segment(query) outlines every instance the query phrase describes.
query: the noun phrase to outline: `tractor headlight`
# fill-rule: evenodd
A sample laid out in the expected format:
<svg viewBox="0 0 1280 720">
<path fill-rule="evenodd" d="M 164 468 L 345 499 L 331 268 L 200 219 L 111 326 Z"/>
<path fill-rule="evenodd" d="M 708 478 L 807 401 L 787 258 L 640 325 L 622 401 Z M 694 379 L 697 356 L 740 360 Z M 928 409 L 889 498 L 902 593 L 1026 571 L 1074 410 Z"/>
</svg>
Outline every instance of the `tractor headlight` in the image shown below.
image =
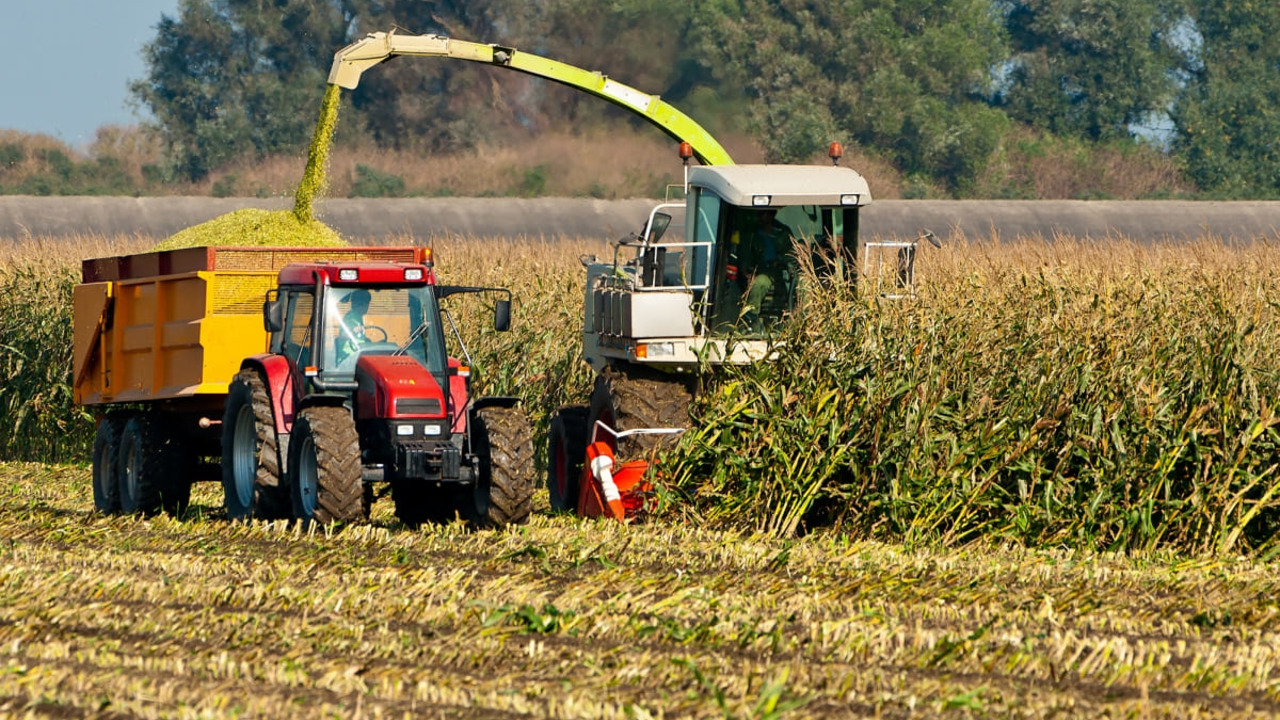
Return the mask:
<svg viewBox="0 0 1280 720">
<path fill-rule="evenodd" d="M 406 268 L 404 271 L 404 279 L 407 281 L 421 281 L 423 278 L 423 268 Z"/>
<path fill-rule="evenodd" d="M 754 195 L 752 198 L 752 202 L 753 206 L 760 207 L 769 206 L 771 202 L 771 195 Z"/>
<path fill-rule="evenodd" d="M 340 281 L 347 282 L 352 282 L 357 281 L 359 277 L 359 273 L 358 269 L 352 268 L 344 268 L 339 270 L 338 276 Z"/>
<path fill-rule="evenodd" d="M 858 205 L 859 195 L 855 194 L 843 194 L 840 199 L 841 205 L 850 206 L 854 206 Z"/>
<path fill-rule="evenodd" d="M 415 427 L 411 424 L 401 424 L 396 426 L 396 435 L 403 437 L 411 436 L 415 434 Z"/>
<path fill-rule="evenodd" d="M 429 436 L 439 436 L 443 434 L 443 428 L 437 424 L 431 424 L 424 427 L 424 435 Z"/>
</svg>

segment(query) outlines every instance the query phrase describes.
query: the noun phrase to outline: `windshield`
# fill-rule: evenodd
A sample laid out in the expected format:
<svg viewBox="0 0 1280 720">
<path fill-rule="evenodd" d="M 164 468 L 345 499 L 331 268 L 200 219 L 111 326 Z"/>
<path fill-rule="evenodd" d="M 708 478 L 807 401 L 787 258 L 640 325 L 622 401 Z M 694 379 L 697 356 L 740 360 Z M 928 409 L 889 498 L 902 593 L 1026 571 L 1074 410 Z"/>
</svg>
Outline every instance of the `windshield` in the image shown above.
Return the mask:
<svg viewBox="0 0 1280 720">
<path fill-rule="evenodd" d="M 325 295 L 324 328 L 321 337 L 321 370 L 330 375 L 352 375 L 359 356 L 365 354 L 403 354 L 416 359 L 434 374 L 443 378 L 446 362 L 442 331 L 432 286 L 415 286 L 405 288 L 383 287 L 330 288 Z"/>
<path fill-rule="evenodd" d="M 731 207 L 725 214 L 720 236 L 723 240 L 717 252 L 717 277 L 726 279 L 714 299 L 711 325 L 716 332 L 737 332 L 755 336 L 765 333 L 795 307 L 802 294 L 801 252 L 821 275 L 828 264 L 823 257 L 835 244 L 852 258 L 856 236 L 856 208 L 797 205 L 778 208 Z"/>
</svg>

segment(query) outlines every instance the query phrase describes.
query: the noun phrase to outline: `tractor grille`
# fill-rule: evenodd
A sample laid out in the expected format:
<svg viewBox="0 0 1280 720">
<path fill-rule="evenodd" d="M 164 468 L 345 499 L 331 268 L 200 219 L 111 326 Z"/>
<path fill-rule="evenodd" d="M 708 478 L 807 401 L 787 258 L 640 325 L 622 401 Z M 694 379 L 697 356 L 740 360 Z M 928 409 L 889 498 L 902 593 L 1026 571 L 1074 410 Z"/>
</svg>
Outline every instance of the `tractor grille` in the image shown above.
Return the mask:
<svg viewBox="0 0 1280 720">
<path fill-rule="evenodd" d="M 442 407 L 439 399 L 435 398 L 404 398 L 395 400 L 395 411 L 397 415 L 438 415 L 442 413 Z"/>
</svg>

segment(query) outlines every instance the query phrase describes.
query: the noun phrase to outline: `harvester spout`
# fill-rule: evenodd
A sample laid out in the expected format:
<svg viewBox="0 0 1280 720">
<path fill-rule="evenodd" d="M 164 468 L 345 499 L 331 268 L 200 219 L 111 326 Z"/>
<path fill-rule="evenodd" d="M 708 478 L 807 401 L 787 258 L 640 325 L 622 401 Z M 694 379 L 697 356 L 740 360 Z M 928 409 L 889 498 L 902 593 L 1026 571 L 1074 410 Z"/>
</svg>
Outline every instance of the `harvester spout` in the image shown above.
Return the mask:
<svg viewBox="0 0 1280 720">
<path fill-rule="evenodd" d="M 357 86 L 364 71 L 390 58 L 403 55 L 459 59 L 488 64 L 548 79 L 586 92 L 639 115 L 676 140 L 688 143 L 693 156 L 705 165 L 733 165 L 733 160 L 726 150 L 701 126 L 682 112 L 660 98 L 611 79 L 602 74 L 513 48 L 454 39 L 439 35 L 400 35 L 390 32 L 375 32 L 335 53 L 328 80 L 329 84 L 351 90 Z"/>
</svg>

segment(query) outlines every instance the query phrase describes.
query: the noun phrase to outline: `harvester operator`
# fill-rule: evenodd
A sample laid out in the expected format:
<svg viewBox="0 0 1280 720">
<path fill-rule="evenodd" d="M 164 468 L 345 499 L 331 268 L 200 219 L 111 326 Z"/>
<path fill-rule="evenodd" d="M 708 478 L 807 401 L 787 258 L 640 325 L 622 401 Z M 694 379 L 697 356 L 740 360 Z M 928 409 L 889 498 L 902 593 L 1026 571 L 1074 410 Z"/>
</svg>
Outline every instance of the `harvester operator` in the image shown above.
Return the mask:
<svg viewBox="0 0 1280 720">
<path fill-rule="evenodd" d="M 761 331 L 760 311 L 766 298 L 775 288 L 780 290 L 786 287 L 786 281 L 783 273 L 787 266 L 786 256 L 790 246 L 791 239 L 786 227 L 776 221 L 776 209 L 768 208 L 761 211 L 754 231 L 734 232 L 730 242 L 730 255 L 728 264 L 729 280 L 746 279 L 746 289 L 741 317 L 755 331 Z"/>
</svg>

